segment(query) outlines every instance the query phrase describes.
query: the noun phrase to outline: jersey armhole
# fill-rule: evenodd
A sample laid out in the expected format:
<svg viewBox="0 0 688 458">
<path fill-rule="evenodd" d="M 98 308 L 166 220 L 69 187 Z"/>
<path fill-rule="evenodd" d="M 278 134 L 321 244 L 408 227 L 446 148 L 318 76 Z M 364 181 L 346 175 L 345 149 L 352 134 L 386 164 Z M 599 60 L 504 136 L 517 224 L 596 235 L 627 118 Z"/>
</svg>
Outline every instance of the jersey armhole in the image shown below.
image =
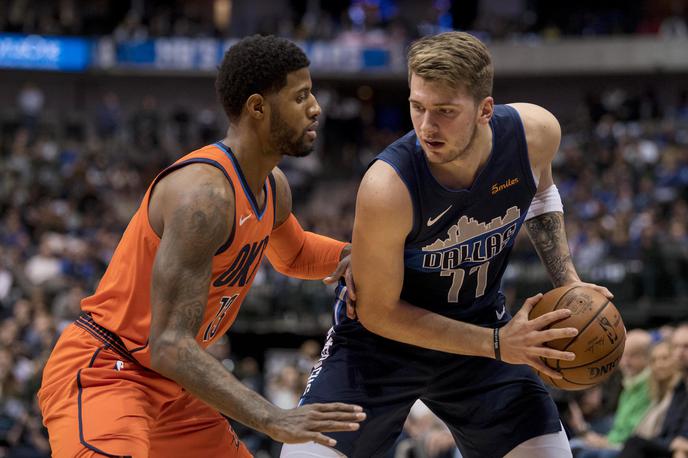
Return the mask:
<svg viewBox="0 0 688 458">
<path fill-rule="evenodd" d="M 156 177 L 151 185 L 146 210 L 146 221 L 149 228 L 156 236 L 160 237 L 153 228 L 150 222 L 149 208 L 154 188 L 159 182 L 159 181 L 172 172 L 190 164 L 199 163 L 211 165 L 223 172 L 234 194 L 236 195 L 235 189 L 231 179 L 224 167 L 219 162 L 206 158 L 194 158 L 171 165 L 165 169 Z M 235 234 L 235 214 L 231 214 L 232 230 L 226 242 L 216 251 L 215 255 L 221 254 L 223 252 L 230 246 L 233 241 Z"/>
<path fill-rule="evenodd" d="M 525 130 L 522 119 L 519 112 L 513 107 L 507 105 L 503 105 L 511 110 L 511 117 L 514 123 L 516 132 L 518 132 L 518 136 L 521 144 L 520 153 L 520 160 L 523 170 L 523 172 L 529 187 L 533 193 L 537 192 L 537 181 L 530 162 L 528 145 Z"/>
</svg>

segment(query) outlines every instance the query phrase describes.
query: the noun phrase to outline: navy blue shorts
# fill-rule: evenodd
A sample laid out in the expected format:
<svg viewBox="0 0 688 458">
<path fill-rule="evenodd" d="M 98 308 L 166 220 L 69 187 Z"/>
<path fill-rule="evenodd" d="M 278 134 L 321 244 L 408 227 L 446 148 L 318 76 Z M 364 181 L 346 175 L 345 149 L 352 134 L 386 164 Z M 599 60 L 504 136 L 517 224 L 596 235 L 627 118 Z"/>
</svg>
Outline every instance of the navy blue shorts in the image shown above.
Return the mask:
<svg viewBox="0 0 688 458">
<path fill-rule="evenodd" d="M 357 322 L 348 321 L 332 328 L 328 335 L 321 359 L 313 369 L 301 403 L 344 402 L 361 405 L 368 415 L 358 431 L 327 434 L 337 440 L 336 448 L 350 458 L 383 457 L 394 444 L 415 401 L 420 398 L 449 428 L 464 458 L 481 458 L 502 457 L 520 443 L 537 436 L 561 431 L 558 410 L 542 383 L 530 367 L 513 365 L 486 358 L 455 355 L 421 348 L 392 341 L 370 333 Z"/>
</svg>

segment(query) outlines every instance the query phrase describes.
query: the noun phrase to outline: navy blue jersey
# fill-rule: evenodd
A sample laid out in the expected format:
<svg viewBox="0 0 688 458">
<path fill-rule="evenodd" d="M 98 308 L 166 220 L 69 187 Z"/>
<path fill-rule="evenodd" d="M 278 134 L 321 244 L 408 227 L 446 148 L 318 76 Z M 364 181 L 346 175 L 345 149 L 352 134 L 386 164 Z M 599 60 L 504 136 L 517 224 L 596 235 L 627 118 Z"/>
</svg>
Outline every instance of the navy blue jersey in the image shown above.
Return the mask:
<svg viewBox="0 0 688 458">
<path fill-rule="evenodd" d="M 337 440 L 336 448 L 350 458 L 379 458 L 385 456 L 397 440 L 413 403 L 420 398 L 448 427 L 465 458 L 502 457 L 519 444 L 531 438 L 560 431 L 561 426 L 556 406 L 534 371 L 525 365 L 513 365 L 491 359 L 446 353 L 390 340 L 368 331 L 356 320 L 347 319 L 345 313 L 346 287 L 341 280 L 336 292 L 334 318 L 335 324 L 328 334 L 320 359 L 310 375 L 301 403 L 346 402 L 362 406 L 368 416 L 357 431 L 326 433 Z M 483 326 L 504 326 L 511 317 L 499 289 L 510 251 L 536 191 L 521 120 L 515 109 L 501 105 L 496 107 L 490 124 L 493 134 L 493 147 L 487 162 L 469 189 L 451 190 L 442 186 L 432 175 L 425 155 L 412 131 L 392 144 L 375 158 L 391 165 L 407 186 L 413 202 L 413 227 L 405 242 L 402 299 L 412 304 L 455 319 Z"/>
<path fill-rule="evenodd" d="M 389 146 L 375 158 L 391 165 L 407 186 L 412 200 L 414 217 L 413 227 L 406 240 L 404 256 L 405 271 L 401 299 L 415 305 L 452 318 L 470 322 L 489 306 L 501 299 L 500 284 L 515 238 L 524 221 L 536 188 L 529 160 L 524 130 L 520 117 L 515 109 L 506 105 L 496 105 L 490 124 L 493 135 L 493 147 L 487 162 L 470 188 L 454 190 L 444 187 L 432 175 L 425 155 L 413 130 Z"/>
</svg>

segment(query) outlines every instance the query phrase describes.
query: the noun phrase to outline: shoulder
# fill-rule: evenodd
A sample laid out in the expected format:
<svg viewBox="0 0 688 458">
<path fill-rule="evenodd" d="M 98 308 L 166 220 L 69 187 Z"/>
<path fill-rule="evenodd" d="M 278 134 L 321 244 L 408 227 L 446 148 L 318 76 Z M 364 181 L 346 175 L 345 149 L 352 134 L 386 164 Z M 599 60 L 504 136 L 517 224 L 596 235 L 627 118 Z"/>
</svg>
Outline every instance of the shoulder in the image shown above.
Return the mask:
<svg viewBox="0 0 688 458">
<path fill-rule="evenodd" d="M 274 227 L 281 225 L 289 216 L 292 210 L 292 196 L 290 186 L 287 178 L 283 171 L 276 166 L 271 173 L 273 175 L 275 183 L 275 200 L 274 204 L 276 207 Z"/>
<path fill-rule="evenodd" d="M 378 157 L 383 156 L 390 153 L 394 154 L 400 152 L 413 152 L 416 147 L 416 143 L 417 139 L 414 130 L 412 130 L 392 143 L 387 146 Z"/>
<path fill-rule="evenodd" d="M 550 163 L 559 146 L 561 138 L 561 128 L 559 123 L 555 116 L 547 110 L 537 105 L 526 103 L 514 103 L 509 105 L 519 113 L 524 129 L 531 163 L 535 167 Z"/>
<path fill-rule="evenodd" d="M 379 160 L 374 162 L 363 177 L 359 188 L 357 200 L 357 218 L 361 212 L 374 218 L 379 224 L 387 226 L 391 224 L 395 225 L 402 221 L 402 227 L 410 231 L 410 225 L 413 220 L 411 196 L 408 189 L 395 169 L 388 163 Z"/>
<path fill-rule="evenodd" d="M 168 201 L 170 197 L 184 201 L 191 201 L 199 198 L 203 200 L 211 199 L 221 204 L 234 203 L 234 192 L 223 171 L 212 165 L 200 163 L 193 163 L 180 168 L 172 172 L 160 180 L 156 187 L 156 192 L 160 192 Z"/>
<path fill-rule="evenodd" d="M 223 171 L 211 165 L 199 163 L 187 165 L 171 172 L 160 180 L 156 185 L 150 200 L 149 213 L 151 224 L 159 235 L 163 234 L 167 226 L 185 215 L 195 218 L 203 218 L 207 224 L 212 224 L 219 236 L 231 230 L 231 217 L 234 213 L 235 198 L 233 190 Z"/>
<path fill-rule="evenodd" d="M 363 191 L 374 194 L 375 197 L 384 198 L 394 198 L 399 190 L 405 189 L 403 182 L 396 169 L 390 164 L 383 160 L 375 160 L 366 172 L 361 182 L 359 193 Z"/>
<path fill-rule="evenodd" d="M 417 138 L 413 130 L 408 133 L 387 146 L 382 152 L 378 154 L 371 164 L 371 168 L 377 162 L 385 162 L 399 174 L 403 180 L 407 180 L 416 166 L 415 154 L 418 147 L 417 142 Z"/>
</svg>

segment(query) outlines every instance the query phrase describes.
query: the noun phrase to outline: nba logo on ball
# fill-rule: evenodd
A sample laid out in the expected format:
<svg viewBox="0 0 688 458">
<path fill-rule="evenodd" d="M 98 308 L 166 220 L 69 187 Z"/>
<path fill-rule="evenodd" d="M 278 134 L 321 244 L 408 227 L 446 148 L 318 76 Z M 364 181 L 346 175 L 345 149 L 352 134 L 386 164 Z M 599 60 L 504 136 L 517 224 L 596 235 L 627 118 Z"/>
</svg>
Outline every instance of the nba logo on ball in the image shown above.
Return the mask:
<svg viewBox="0 0 688 458">
<path fill-rule="evenodd" d="M 554 387 L 565 390 L 582 390 L 598 384 L 609 378 L 616 368 L 623 353 L 626 334 L 624 324 L 618 309 L 604 296 L 593 289 L 583 286 L 567 286 L 554 289 L 545 294 L 535 306 L 529 316 L 531 320 L 548 312 L 565 308 L 571 310 L 571 316 L 553 324 L 551 328 L 575 327 L 579 331 L 576 337 L 555 340 L 544 344 L 554 349 L 576 353 L 575 360 L 568 361 L 543 358 L 545 364 L 561 373 L 563 378 L 556 380 L 542 374 L 538 374 L 546 383 Z"/>
</svg>

